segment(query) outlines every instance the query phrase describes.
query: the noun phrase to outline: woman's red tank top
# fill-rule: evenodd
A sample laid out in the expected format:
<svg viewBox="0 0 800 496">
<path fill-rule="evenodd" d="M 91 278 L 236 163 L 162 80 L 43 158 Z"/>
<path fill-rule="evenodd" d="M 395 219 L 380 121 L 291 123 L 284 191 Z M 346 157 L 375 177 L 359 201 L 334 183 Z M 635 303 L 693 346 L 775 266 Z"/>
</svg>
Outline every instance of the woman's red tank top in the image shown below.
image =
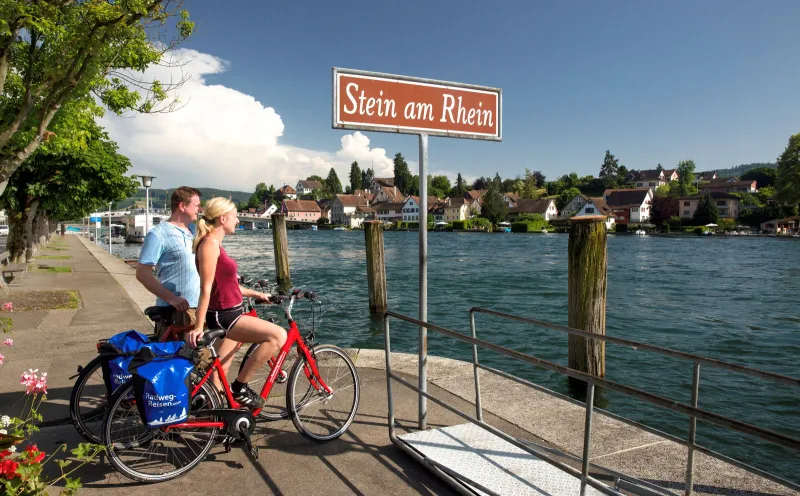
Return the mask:
<svg viewBox="0 0 800 496">
<path fill-rule="evenodd" d="M 223 310 L 241 305 L 243 299 L 238 281 L 238 267 L 236 262 L 228 255 L 220 243 L 220 254 L 217 262 L 214 280 L 211 291 L 209 306 L 208 310 Z M 199 260 L 196 263 L 199 269 Z"/>
</svg>

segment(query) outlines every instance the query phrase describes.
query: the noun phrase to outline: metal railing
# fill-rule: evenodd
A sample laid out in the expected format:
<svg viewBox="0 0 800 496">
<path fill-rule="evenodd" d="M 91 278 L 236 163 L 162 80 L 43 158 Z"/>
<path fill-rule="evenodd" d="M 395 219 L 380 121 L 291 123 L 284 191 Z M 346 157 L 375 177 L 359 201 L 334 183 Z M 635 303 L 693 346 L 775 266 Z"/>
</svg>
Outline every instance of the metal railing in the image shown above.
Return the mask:
<svg viewBox="0 0 800 496">
<path fill-rule="evenodd" d="M 587 416 L 584 444 L 583 463 L 588 464 L 589 444 L 591 435 L 589 431 L 593 397 L 595 385 L 625 394 L 663 408 L 679 412 L 690 416 L 688 440 L 650 429 L 646 429 L 688 447 L 685 483 L 685 494 L 690 495 L 693 491 L 694 452 L 698 451 L 793 489 L 800 491 L 800 485 L 769 473 L 696 444 L 697 420 L 701 420 L 718 426 L 800 451 L 800 439 L 795 438 L 705 410 L 698 408 L 700 373 L 701 364 L 794 387 L 800 387 L 800 379 L 773 373 L 688 353 L 630 340 L 591 333 L 561 325 L 473 306 L 470 310 L 470 323 L 472 338 L 477 341 L 476 334 L 475 313 L 481 313 L 504 319 L 516 321 L 573 335 L 602 341 L 693 362 L 691 406 L 635 388 L 584 373 L 579 371 L 541 360 L 546 365 L 536 364 L 548 369 L 587 382 L 588 387 L 586 404 Z M 494 369 L 483 366 L 478 362 L 477 343 L 473 343 L 473 365 L 475 377 L 477 417 L 482 418 L 478 369 L 498 373 Z M 615 415 L 611 416 L 638 426 L 644 426 Z M 523 383 L 528 381 L 518 380 Z"/>
<path fill-rule="evenodd" d="M 700 420 L 800 451 L 800 440 L 708 411 L 697 408 L 700 364 L 703 364 L 773 381 L 790 386 L 800 386 L 800 379 L 784 376 L 721 361 L 624 339 L 598 335 L 556 324 L 475 307 L 470 309 L 471 337 L 449 329 L 389 311 L 384 314 L 384 325 L 390 437 L 394 443 L 400 445 L 395 433 L 392 388 L 392 379 L 420 394 L 421 399 L 426 398 L 499 437 L 581 480 L 581 495 L 585 494 L 586 485 L 591 486 L 605 494 L 622 494 L 589 475 L 589 455 L 595 386 L 619 392 L 673 411 L 690 416 L 690 432 L 688 441 L 649 428 L 645 429 L 687 446 L 688 454 L 686 481 L 686 494 L 691 494 L 693 486 L 693 458 L 695 450 L 717 458 L 796 490 L 800 490 L 799 485 L 720 454 L 696 444 L 696 420 Z M 483 417 L 478 369 L 482 369 L 540 389 L 544 389 L 527 381 L 482 365 L 478 361 L 478 346 L 501 354 L 587 383 L 587 399 L 583 449 L 580 471 L 553 458 L 541 450 L 537 450 L 483 422 Z M 596 339 L 687 360 L 694 362 L 692 404 L 688 405 L 632 387 L 598 377 L 476 338 L 475 313 L 481 313 L 538 326 L 586 338 Z M 428 394 L 424 383 L 417 387 L 391 372 L 389 317 L 404 321 L 473 345 L 473 365 L 476 394 L 475 398 L 476 414 L 475 418 Z M 454 479 L 450 474 L 415 452 L 408 450 L 412 456 L 452 483 Z M 608 415 L 633 424 L 640 425 L 604 411 Z M 420 368 L 426 365 L 421 361 Z M 422 417 L 426 412 L 420 411 Z"/>
</svg>

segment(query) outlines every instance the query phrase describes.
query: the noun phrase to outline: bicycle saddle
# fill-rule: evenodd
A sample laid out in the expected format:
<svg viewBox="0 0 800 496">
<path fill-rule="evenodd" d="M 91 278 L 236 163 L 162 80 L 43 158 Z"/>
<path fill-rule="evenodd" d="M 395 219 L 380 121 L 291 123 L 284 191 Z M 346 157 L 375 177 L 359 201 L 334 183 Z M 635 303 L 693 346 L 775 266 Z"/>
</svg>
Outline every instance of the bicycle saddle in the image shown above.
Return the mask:
<svg viewBox="0 0 800 496">
<path fill-rule="evenodd" d="M 151 321 L 156 322 L 162 320 L 166 320 L 170 318 L 174 312 L 174 307 L 170 306 L 152 306 L 145 309 L 144 312 Z"/>
</svg>

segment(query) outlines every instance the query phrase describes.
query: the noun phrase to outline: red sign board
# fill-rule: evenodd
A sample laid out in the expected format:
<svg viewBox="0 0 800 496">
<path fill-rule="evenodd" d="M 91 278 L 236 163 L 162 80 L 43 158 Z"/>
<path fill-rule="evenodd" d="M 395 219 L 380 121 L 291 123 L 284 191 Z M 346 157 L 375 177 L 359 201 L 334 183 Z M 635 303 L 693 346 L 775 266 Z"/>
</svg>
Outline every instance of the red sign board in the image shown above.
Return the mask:
<svg viewBox="0 0 800 496">
<path fill-rule="evenodd" d="M 502 141 L 501 122 L 502 93 L 500 89 L 472 85 L 334 68 L 333 73 L 333 128 L 366 130 Z"/>
</svg>

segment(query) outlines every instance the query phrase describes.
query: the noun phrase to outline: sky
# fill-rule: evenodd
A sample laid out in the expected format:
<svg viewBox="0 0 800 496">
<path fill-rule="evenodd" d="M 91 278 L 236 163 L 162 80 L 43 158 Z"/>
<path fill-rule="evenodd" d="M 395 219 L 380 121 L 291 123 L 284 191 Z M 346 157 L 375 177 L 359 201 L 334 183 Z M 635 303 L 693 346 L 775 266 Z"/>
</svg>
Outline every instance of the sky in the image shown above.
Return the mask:
<svg viewBox="0 0 800 496">
<path fill-rule="evenodd" d="M 695 160 L 698 170 L 725 168 L 752 162 L 773 162 L 784 149 L 790 135 L 800 132 L 800 41 L 796 27 L 800 6 L 796 0 L 758 2 L 731 0 L 648 2 L 620 0 L 487 2 L 474 0 L 381 2 L 359 1 L 270 2 L 186 0 L 185 4 L 197 26 L 196 33 L 171 55 L 181 67 L 153 67 L 146 76 L 177 80 L 183 75 L 189 78 L 176 93 L 184 107 L 174 113 L 118 117 L 106 114 L 102 123 L 132 162 L 131 174 L 155 174 L 154 187 L 169 188 L 184 185 L 251 191 L 259 181 L 280 187 L 315 174 L 325 177 L 332 166 L 346 186 L 351 161 L 375 168 L 377 176 L 392 175 L 392 157 L 400 151 L 417 174 L 418 138 L 414 136 L 331 129 L 332 67 L 342 67 L 499 87 L 503 90 L 502 142 L 430 137 L 428 172 L 455 178 L 459 172 L 469 180 L 482 176 L 517 177 L 529 169 L 542 171 L 549 180 L 571 172 L 597 175 L 608 149 L 629 169 L 670 168 L 686 158 Z"/>
</svg>

